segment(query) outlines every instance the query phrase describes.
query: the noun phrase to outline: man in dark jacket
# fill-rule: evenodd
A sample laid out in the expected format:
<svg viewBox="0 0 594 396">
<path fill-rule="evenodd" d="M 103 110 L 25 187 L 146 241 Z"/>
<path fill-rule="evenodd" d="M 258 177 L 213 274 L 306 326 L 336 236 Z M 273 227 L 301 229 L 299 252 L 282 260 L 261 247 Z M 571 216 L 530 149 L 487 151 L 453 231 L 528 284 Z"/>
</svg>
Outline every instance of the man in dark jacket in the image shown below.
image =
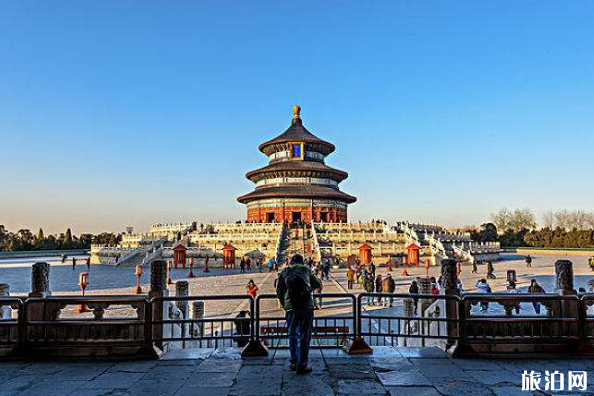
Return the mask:
<svg viewBox="0 0 594 396">
<path fill-rule="evenodd" d="M 382 292 L 387 293 L 391 294 L 395 292 L 395 282 L 392 277 L 391 274 L 387 274 L 384 278 L 382 282 Z M 386 297 L 388 298 L 384 298 L 384 305 L 389 306 L 387 307 L 392 307 L 393 301 L 393 297 Z"/>
<path fill-rule="evenodd" d="M 375 289 L 375 281 L 371 274 L 369 273 L 367 274 L 366 274 L 363 280 L 363 287 L 366 293 L 373 293 Z M 367 305 L 375 305 L 374 298 L 373 296 L 368 296 L 367 299 Z"/>
<path fill-rule="evenodd" d="M 308 266 L 304 264 L 303 256 L 296 254 L 291 258 L 290 265 L 280 273 L 276 290 L 277 296 L 286 312 L 286 318 L 289 337 L 289 343 L 291 370 L 295 370 L 297 374 L 305 374 L 313 371 L 308 365 L 308 359 L 313 321 L 314 309 L 313 290 L 320 289 L 321 285 Z"/>
<path fill-rule="evenodd" d="M 417 280 L 413 280 L 409 288 L 409 294 L 413 294 L 414 295 L 419 294 L 419 288 Z M 418 304 L 418 297 L 413 296 L 414 312 L 416 316 Z"/>
</svg>

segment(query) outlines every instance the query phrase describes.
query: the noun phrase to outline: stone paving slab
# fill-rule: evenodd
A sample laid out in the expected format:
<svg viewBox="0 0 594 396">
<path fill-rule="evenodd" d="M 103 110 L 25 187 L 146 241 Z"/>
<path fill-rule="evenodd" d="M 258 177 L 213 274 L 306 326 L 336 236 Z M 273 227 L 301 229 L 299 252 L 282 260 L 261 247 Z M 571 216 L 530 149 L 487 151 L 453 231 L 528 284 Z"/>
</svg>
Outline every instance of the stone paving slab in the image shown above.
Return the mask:
<svg viewBox="0 0 594 396">
<path fill-rule="evenodd" d="M 347 356 L 343 351 L 335 350 L 314 351 L 310 362 L 315 372 L 302 377 L 290 370 L 287 350 L 281 350 L 267 358 L 241 360 L 238 349 L 182 354 L 177 351 L 168 352 L 161 361 L 100 361 L 0 362 L 0 396 L 274 396 L 485 396 L 513 396 L 594 395 L 594 386 L 590 386 L 587 391 L 557 392 L 545 391 L 533 392 L 520 390 L 523 370 L 546 371 L 587 371 L 590 383 L 594 384 L 594 359 L 574 358 L 552 359 L 452 359 L 438 350 L 399 347 L 395 348 L 378 348 L 372 356 Z M 192 358 L 192 356 L 209 356 L 205 358 Z"/>
</svg>

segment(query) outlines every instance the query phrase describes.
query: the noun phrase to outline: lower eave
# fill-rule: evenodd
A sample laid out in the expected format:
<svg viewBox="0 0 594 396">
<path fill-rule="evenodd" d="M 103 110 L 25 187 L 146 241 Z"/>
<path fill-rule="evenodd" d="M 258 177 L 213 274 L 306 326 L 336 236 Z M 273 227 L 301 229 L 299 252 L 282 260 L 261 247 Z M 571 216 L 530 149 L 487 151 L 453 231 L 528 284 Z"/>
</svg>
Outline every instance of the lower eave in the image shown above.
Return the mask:
<svg viewBox="0 0 594 396">
<path fill-rule="evenodd" d="M 350 204 L 356 202 L 356 197 L 352 196 L 332 187 L 313 185 L 306 186 L 294 186 L 268 187 L 258 188 L 250 193 L 239 197 L 237 199 L 240 203 L 245 204 L 257 200 L 263 199 L 288 198 L 326 199 L 340 201 Z"/>
</svg>

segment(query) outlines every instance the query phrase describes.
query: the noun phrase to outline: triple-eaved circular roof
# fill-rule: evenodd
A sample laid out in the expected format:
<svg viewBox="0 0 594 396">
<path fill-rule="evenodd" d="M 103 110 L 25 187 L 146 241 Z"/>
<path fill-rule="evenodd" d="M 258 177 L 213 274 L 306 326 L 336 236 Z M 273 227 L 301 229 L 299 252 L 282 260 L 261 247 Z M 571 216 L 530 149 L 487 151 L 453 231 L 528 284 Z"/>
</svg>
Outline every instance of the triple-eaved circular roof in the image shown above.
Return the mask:
<svg viewBox="0 0 594 396">
<path fill-rule="evenodd" d="M 315 178 L 330 179 L 339 183 L 349 177 L 346 172 L 327 166 L 322 159 L 316 160 L 308 158 L 304 159 L 279 159 L 270 160 L 269 165 L 247 173 L 246 177 L 255 184 L 264 179 L 287 178 Z M 298 181 L 288 181 L 274 185 L 257 186 L 255 190 L 238 198 L 239 202 L 246 204 L 253 201 L 265 199 L 282 198 L 325 199 L 350 203 L 356 202 L 356 198 L 343 192 L 336 186 L 330 186 L 313 183 L 302 183 Z M 336 150 L 334 145 L 319 138 L 303 127 L 300 115 L 300 107 L 295 105 L 293 119 L 290 127 L 280 135 L 275 138 L 260 145 L 259 150 L 268 156 L 277 152 L 291 150 L 290 143 L 305 143 L 305 151 L 321 153 L 324 157 Z"/>
</svg>

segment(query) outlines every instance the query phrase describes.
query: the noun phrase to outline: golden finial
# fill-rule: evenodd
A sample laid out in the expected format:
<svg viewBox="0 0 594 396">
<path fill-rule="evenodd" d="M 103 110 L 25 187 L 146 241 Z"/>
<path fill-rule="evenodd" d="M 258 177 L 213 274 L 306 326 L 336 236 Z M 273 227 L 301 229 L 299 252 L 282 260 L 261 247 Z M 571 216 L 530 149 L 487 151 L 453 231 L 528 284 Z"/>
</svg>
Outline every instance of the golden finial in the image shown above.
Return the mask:
<svg viewBox="0 0 594 396">
<path fill-rule="evenodd" d="M 294 115 L 293 117 L 294 119 L 298 119 L 300 118 L 300 114 L 301 108 L 299 105 L 294 105 L 293 107 L 293 111 Z"/>
</svg>

